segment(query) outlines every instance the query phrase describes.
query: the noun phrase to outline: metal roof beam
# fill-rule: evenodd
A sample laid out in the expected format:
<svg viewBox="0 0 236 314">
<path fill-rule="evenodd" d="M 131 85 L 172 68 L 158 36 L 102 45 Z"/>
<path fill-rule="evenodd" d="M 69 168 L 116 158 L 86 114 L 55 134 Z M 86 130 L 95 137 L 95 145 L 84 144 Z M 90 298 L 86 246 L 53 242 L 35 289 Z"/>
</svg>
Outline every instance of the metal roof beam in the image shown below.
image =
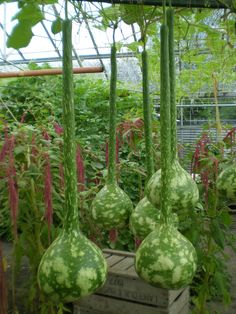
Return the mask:
<svg viewBox="0 0 236 314">
<path fill-rule="evenodd" d="M 233 7 L 233 0 L 223 0 L 225 1 L 219 0 L 172 0 L 172 6 L 177 7 L 199 8 L 206 8 L 217 9 L 228 8 Z M 104 2 L 114 4 L 140 4 L 158 6 L 162 6 L 163 4 L 163 0 L 83 0 L 81 1 L 96 2 L 100 2 L 100 3 Z"/>
<path fill-rule="evenodd" d="M 22 64 L 27 64 L 31 62 L 39 63 L 56 62 L 60 62 L 63 60 L 59 57 L 47 57 L 45 58 L 39 58 L 20 60 L 2 61 L 0 62 L 0 66 L 9 65 L 9 62 L 11 65 Z M 109 59 L 110 57 L 110 53 L 106 53 L 108 54 L 101 54 L 100 53 L 99 58 L 97 54 L 83 55 L 80 56 L 81 61 L 86 60 L 95 60 L 100 58 L 101 59 Z M 132 52 L 129 52 L 125 53 L 117 53 L 117 58 L 122 58 L 127 57 L 125 58 L 131 57 L 135 57 L 135 56 Z M 76 60 L 76 57 L 73 57 L 73 60 Z"/>
</svg>

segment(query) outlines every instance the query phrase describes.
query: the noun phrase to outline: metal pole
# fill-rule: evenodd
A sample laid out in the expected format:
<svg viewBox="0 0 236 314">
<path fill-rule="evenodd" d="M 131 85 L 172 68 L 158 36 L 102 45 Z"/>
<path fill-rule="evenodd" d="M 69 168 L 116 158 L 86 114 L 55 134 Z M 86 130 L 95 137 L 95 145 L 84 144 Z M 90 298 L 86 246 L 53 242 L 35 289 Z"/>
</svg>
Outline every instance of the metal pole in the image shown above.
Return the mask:
<svg viewBox="0 0 236 314">
<path fill-rule="evenodd" d="M 6 59 L 6 52 L 7 38 L 6 23 L 7 25 L 6 20 L 6 4 L 4 1 L 4 10 L 3 25 L 3 58 Z"/>
<path fill-rule="evenodd" d="M 21 71 L 13 72 L 0 72 L 0 78 L 20 77 L 28 77 L 37 76 L 56 75 L 61 75 L 62 73 L 62 69 L 42 69 L 38 70 Z M 73 71 L 74 74 L 91 73 L 99 73 L 103 72 L 103 68 L 101 67 L 83 67 L 81 68 L 74 68 Z"/>
</svg>

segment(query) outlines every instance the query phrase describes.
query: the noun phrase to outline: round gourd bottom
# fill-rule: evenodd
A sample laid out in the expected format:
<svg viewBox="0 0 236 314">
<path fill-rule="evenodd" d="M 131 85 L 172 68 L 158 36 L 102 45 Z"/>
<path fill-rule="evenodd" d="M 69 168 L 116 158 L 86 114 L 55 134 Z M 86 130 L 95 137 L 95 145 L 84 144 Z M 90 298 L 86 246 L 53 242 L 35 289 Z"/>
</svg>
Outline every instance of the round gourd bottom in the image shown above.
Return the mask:
<svg viewBox="0 0 236 314">
<path fill-rule="evenodd" d="M 159 229 L 152 232 L 147 236 L 140 246 L 136 253 L 135 264 L 136 271 L 141 278 L 150 284 L 158 287 L 170 289 L 179 289 L 185 287 L 191 282 L 197 267 L 197 257 L 196 252 L 193 246 L 177 229 L 170 225 L 162 225 Z"/>
<path fill-rule="evenodd" d="M 104 186 L 98 193 L 93 201 L 91 210 L 93 221 L 99 226 L 108 230 L 124 226 L 128 219 L 133 207 L 132 203 L 127 194 L 116 184 L 110 184 Z"/>
<path fill-rule="evenodd" d="M 93 293 L 104 284 L 107 276 L 107 264 L 99 248 L 79 232 L 74 230 L 67 234 L 64 232 L 55 240 L 45 253 L 39 266 L 38 275 L 38 282 L 42 291 L 55 302 L 72 302 L 79 299 L 81 297 L 89 295 Z"/>
</svg>

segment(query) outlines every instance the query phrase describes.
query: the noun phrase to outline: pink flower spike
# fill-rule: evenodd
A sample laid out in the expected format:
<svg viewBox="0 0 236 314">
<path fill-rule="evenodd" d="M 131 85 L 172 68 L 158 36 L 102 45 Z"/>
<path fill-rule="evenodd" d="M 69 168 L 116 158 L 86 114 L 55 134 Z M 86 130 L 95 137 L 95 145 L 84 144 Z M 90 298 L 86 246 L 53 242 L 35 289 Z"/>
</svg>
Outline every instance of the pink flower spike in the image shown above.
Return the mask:
<svg viewBox="0 0 236 314">
<path fill-rule="evenodd" d="M 50 139 L 50 137 L 46 130 L 43 130 L 42 134 L 43 134 L 44 139 L 49 141 Z"/>
<path fill-rule="evenodd" d="M 142 242 L 143 241 L 137 238 L 135 238 L 135 245 L 137 249 L 141 244 Z"/>
<path fill-rule="evenodd" d="M 118 238 L 118 230 L 116 229 L 111 229 L 109 232 L 109 241 L 112 243 L 116 243 L 116 242 Z"/>
<path fill-rule="evenodd" d="M 56 134 L 61 135 L 63 132 L 63 127 L 61 127 L 58 123 L 54 123 L 54 129 L 56 133 Z"/>
</svg>

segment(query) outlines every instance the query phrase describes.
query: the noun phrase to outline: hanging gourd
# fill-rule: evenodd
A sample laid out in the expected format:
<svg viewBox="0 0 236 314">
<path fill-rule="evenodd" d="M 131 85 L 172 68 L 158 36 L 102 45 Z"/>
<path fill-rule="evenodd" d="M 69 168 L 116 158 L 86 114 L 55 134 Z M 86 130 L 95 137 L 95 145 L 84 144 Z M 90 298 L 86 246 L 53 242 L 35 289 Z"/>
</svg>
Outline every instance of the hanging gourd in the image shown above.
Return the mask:
<svg viewBox="0 0 236 314">
<path fill-rule="evenodd" d="M 91 209 L 92 218 L 97 225 L 107 230 L 116 229 L 125 225 L 132 210 L 133 206 L 131 201 L 126 193 L 118 186 L 116 178 L 116 96 L 117 74 L 116 48 L 115 39 L 115 29 L 117 28 L 117 24 L 114 25 L 113 40 L 113 44 L 111 48 L 111 67 L 110 90 L 110 101 L 109 124 L 109 138 L 108 153 L 109 151 L 108 160 L 108 174 L 106 184 L 97 194 L 93 201 Z"/>
<path fill-rule="evenodd" d="M 139 17 L 137 21 L 141 31 L 141 37 L 143 42 L 142 61 L 142 79 L 143 101 L 144 130 L 145 140 L 146 161 L 147 177 L 147 182 L 153 174 L 154 170 L 153 149 L 152 132 L 152 125 L 151 110 L 149 92 L 149 85 L 148 62 L 148 54 L 146 48 L 146 40 L 147 24 L 150 25 L 150 20 L 148 24 L 144 15 L 143 18 Z M 153 206 L 145 196 L 137 205 L 131 214 L 130 219 L 130 227 L 131 231 L 137 239 L 143 240 L 149 233 L 157 228 L 161 221 L 161 214 L 160 209 Z M 175 213 L 171 217 L 171 221 L 174 225 L 178 226 L 178 217 Z M 144 11 L 141 12 L 143 16 Z"/>
<path fill-rule="evenodd" d="M 171 163 L 172 173 L 172 177 L 170 181 L 170 194 L 169 196 L 173 211 L 177 212 L 181 212 L 185 210 L 190 210 L 194 208 L 198 201 L 199 197 L 199 193 L 197 185 L 189 173 L 182 168 L 178 160 L 177 153 L 177 143 L 176 120 L 177 115 L 176 112 L 175 85 L 175 68 L 174 45 L 174 37 L 173 30 L 170 30 L 170 49 L 169 53 L 170 61 L 170 88 L 171 92 L 170 96 L 171 116 L 171 153 L 172 159 Z M 150 202 L 155 206 L 160 206 L 160 202 L 161 196 L 160 192 L 161 190 L 161 169 L 160 169 L 152 176 L 147 184 L 146 191 L 146 195 Z"/>
<path fill-rule="evenodd" d="M 135 260 L 135 268 L 139 276 L 150 284 L 158 287 L 170 289 L 178 289 L 188 285 L 191 281 L 196 270 L 196 261 L 197 259 L 196 252 L 193 246 L 174 226 L 170 224 L 171 210 L 170 190 L 171 190 L 170 182 L 173 175 L 173 171 L 171 167 L 171 147 L 169 139 L 171 134 L 170 125 L 170 91 L 169 70 L 168 27 L 165 23 L 165 9 L 164 11 L 164 23 L 161 27 L 161 75 L 161 137 L 161 166 L 162 170 L 161 177 L 161 203 L 162 224 L 147 236 L 137 250 Z M 173 31 L 173 10 L 168 8 L 168 24 Z"/>
<path fill-rule="evenodd" d="M 55 302 L 72 302 L 82 297 L 93 293 L 104 284 L 107 274 L 107 264 L 99 248 L 85 237 L 80 231 L 79 224 L 77 202 L 77 186 L 76 163 L 75 136 L 74 104 L 73 97 L 73 83 L 71 46 L 71 32 L 72 24 L 70 20 L 66 19 L 63 23 L 62 27 L 63 35 L 63 100 L 62 104 L 63 108 L 64 134 L 64 160 L 65 182 L 65 203 L 66 215 L 63 229 L 58 237 L 45 252 L 40 263 L 38 271 L 38 281 L 40 289 Z"/>
<path fill-rule="evenodd" d="M 230 202 L 236 202 L 236 165 L 234 161 L 232 164 L 228 166 L 222 171 L 218 177 L 216 182 L 216 186 L 221 195 L 225 198 Z"/>
</svg>

